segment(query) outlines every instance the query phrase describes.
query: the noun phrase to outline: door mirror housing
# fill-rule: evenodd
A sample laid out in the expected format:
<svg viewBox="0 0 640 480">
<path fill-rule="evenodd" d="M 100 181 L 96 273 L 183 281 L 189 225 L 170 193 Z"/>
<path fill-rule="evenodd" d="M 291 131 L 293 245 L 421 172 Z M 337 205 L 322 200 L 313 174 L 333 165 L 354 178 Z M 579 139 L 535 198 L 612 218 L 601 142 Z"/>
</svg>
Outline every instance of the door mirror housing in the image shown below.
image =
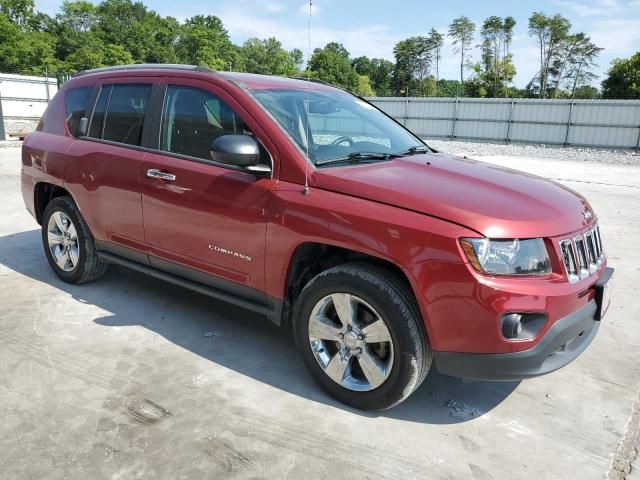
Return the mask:
<svg viewBox="0 0 640 480">
<path fill-rule="evenodd" d="M 88 129 L 89 121 L 87 117 L 82 117 L 79 121 L 77 129 L 77 136 L 79 137 L 83 137 L 87 135 L 88 131 Z"/>
<path fill-rule="evenodd" d="M 248 135 L 236 134 L 231 134 L 218 137 L 212 143 L 210 151 L 211 159 L 215 162 L 229 165 L 248 172 L 258 176 L 267 176 L 271 174 L 271 169 L 269 166 L 260 164 L 260 149 L 256 140 L 252 137 Z"/>
</svg>

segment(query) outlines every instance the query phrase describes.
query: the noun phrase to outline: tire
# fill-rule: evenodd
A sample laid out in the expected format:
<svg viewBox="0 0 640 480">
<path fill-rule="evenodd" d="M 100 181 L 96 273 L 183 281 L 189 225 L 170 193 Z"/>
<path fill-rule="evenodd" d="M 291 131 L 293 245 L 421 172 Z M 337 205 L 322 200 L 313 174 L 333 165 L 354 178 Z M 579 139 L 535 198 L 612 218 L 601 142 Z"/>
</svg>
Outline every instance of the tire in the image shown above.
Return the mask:
<svg viewBox="0 0 640 480">
<path fill-rule="evenodd" d="M 68 283 L 81 284 L 98 279 L 105 273 L 107 265 L 98 258 L 93 237 L 73 200 L 68 195 L 52 199 L 45 208 L 42 218 L 42 239 L 46 257 L 52 269 L 59 278 Z"/>
<path fill-rule="evenodd" d="M 432 354 L 422 320 L 412 294 L 405 285 L 390 272 L 379 267 L 363 264 L 343 264 L 319 273 L 303 288 L 294 305 L 293 326 L 296 345 L 306 367 L 314 378 L 331 396 L 344 403 L 362 410 L 384 410 L 400 403 L 419 387 L 429 371 L 432 361 Z M 355 319 L 350 327 L 342 319 L 350 316 Z M 379 325 L 378 320 L 383 320 L 386 331 Z M 345 304 L 351 308 L 345 311 Z"/>
</svg>

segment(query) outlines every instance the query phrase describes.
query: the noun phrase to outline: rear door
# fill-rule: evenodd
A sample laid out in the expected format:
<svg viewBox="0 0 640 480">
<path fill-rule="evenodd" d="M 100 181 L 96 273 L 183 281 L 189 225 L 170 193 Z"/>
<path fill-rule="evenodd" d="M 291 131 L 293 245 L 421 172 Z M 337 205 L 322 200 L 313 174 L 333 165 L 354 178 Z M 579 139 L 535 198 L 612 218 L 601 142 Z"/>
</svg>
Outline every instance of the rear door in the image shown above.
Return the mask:
<svg viewBox="0 0 640 480">
<path fill-rule="evenodd" d="M 146 249 L 143 222 L 141 196 L 141 175 L 143 140 L 150 127 L 150 109 L 154 81 L 160 80 L 147 77 L 105 79 L 99 83 L 96 102 L 90 117 L 88 133 L 72 145 L 69 155 L 75 157 L 76 162 L 72 181 L 77 181 L 76 200 L 98 243 L 99 248 L 144 262 L 146 258 L 142 252 Z"/>
<path fill-rule="evenodd" d="M 247 134 L 268 144 L 259 127 L 231 96 L 218 86 L 198 80 L 169 78 L 164 81 L 164 92 L 156 108 L 157 152 L 148 152 L 143 159 L 142 198 L 146 237 L 150 247 L 150 261 L 154 266 L 256 301 L 264 301 L 264 273 L 266 226 L 266 207 L 275 181 L 269 178 L 258 179 L 249 173 L 231 170 L 211 161 L 209 150 L 214 139 L 225 134 Z M 263 147 L 263 161 L 268 164 L 272 161 L 267 149 Z"/>
</svg>

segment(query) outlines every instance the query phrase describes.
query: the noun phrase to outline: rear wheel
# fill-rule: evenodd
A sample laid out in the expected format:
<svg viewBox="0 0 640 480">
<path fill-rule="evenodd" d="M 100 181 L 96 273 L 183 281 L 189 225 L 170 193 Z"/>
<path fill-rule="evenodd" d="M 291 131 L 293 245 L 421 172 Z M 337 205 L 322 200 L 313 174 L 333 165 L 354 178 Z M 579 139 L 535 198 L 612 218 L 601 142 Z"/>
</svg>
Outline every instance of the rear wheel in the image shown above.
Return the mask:
<svg viewBox="0 0 640 480">
<path fill-rule="evenodd" d="M 84 283 L 97 279 L 103 275 L 106 270 L 106 265 L 98 258 L 93 238 L 77 207 L 71 198 L 67 196 L 54 198 L 46 207 L 42 219 L 42 238 L 46 257 L 57 276 L 68 283 Z"/>
<path fill-rule="evenodd" d="M 319 274 L 307 284 L 297 299 L 294 314 L 296 344 L 307 368 L 322 387 L 338 400 L 361 409 L 380 410 L 394 406 L 410 395 L 423 381 L 430 367 L 432 357 L 419 313 L 406 287 L 385 270 L 368 265 L 348 264 L 335 267 Z"/>
</svg>

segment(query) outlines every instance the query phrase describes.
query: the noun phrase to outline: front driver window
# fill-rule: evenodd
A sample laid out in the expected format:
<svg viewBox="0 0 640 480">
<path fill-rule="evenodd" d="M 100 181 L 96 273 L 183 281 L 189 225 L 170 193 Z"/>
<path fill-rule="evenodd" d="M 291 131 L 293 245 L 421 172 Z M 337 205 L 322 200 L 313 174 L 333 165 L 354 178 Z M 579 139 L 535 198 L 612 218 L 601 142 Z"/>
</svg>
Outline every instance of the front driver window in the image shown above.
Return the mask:
<svg viewBox="0 0 640 480">
<path fill-rule="evenodd" d="M 234 111 L 227 104 L 212 93 L 201 89 L 184 86 L 170 85 L 167 89 L 163 109 L 160 145 L 161 150 L 206 160 L 211 160 L 210 149 L 213 141 L 220 136 L 232 134 L 244 134 L 253 136 L 252 132 Z"/>
</svg>

